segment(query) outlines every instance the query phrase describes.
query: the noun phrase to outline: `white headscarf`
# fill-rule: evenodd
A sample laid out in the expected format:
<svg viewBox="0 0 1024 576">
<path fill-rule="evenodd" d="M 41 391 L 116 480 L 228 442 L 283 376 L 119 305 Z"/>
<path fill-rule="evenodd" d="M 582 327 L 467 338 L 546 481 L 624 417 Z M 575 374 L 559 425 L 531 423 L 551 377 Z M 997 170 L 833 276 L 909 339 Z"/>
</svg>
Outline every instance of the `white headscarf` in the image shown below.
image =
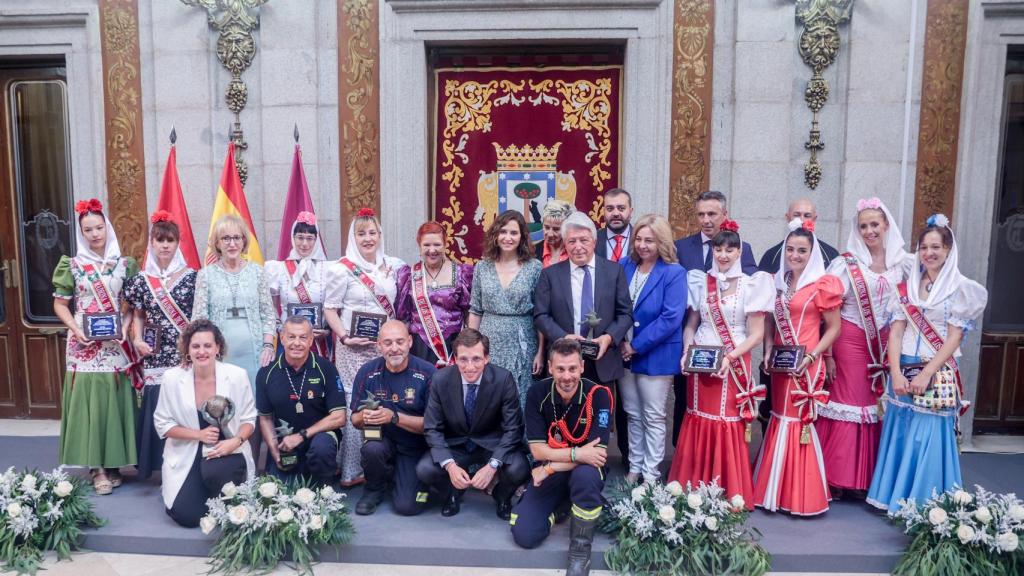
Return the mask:
<svg viewBox="0 0 1024 576">
<path fill-rule="evenodd" d="M 345 257 L 371 276 L 376 282 L 385 279 L 381 269 L 385 262 L 385 256 L 383 248 L 383 236 L 379 226 L 378 244 L 374 257 L 374 261 L 367 261 L 360 253 L 355 235 L 355 227 L 357 223 L 358 219 L 352 219 L 348 233 L 348 239 L 345 252 Z"/>
<path fill-rule="evenodd" d="M 115 231 L 106 213 L 102 211 L 102 206 L 97 200 L 94 206 L 90 206 L 90 211 L 100 210 L 104 218 L 106 233 L 105 253 L 102 257 L 91 250 L 87 240 L 82 233 L 80 219 L 76 227 L 76 257 L 83 262 L 101 266 L 105 264 L 113 264 L 122 255 Z M 96 199 L 87 201 L 91 202 Z"/>
<path fill-rule="evenodd" d="M 144 270 L 145 274 L 165 280 L 171 277 L 179 271 L 188 267 L 180 246 L 180 237 L 179 240 L 179 245 L 171 261 L 166 269 L 160 269 L 156 258 L 148 248 L 145 257 Z M 151 226 L 156 223 L 152 221 L 151 215 Z M 169 217 L 166 221 L 173 222 Z"/>
<path fill-rule="evenodd" d="M 947 217 L 942 214 L 937 214 L 928 218 L 927 225 L 947 228 L 953 238 L 953 242 L 946 260 L 941 269 L 932 289 L 924 300 L 919 297 L 920 287 L 924 274 L 924 268 L 920 264 L 911 271 L 907 283 L 908 298 L 912 304 L 919 307 L 932 308 L 957 292 L 962 284 L 971 281 L 961 274 L 958 268 L 958 247 Z"/>
<path fill-rule="evenodd" d="M 812 249 L 806 266 L 800 276 L 797 285 L 793 287 L 793 293 L 817 280 L 826 274 L 822 252 L 816 236 L 813 232 L 813 222 L 811 222 Z M 787 268 L 785 254 L 785 242 L 783 243 L 778 272 L 774 275 L 776 288 L 784 293 L 788 290 L 786 279 Z M 804 221 L 799 218 L 794 218 L 789 222 L 788 227 L 791 233 L 799 228 L 804 227 Z M 787 234 L 787 242 L 789 237 Z"/>
<path fill-rule="evenodd" d="M 723 288 L 727 287 L 733 278 L 737 278 L 743 275 L 742 265 L 741 261 L 743 257 L 738 257 L 732 264 L 729 269 L 723 272 L 719 268 L 717 260 L 712 253 L 712 263 L 711 268 L 708 273 L 716 278 L 720 282 L 724 283 Z M 739 234 L 738 225 L 736 225 L 736 230 L 731 230 Z M 708 248 L 713 251 L 713 245 Z M 722 226 L 726 226 L 725 221 Z"/>
<path fill-rule="evenodd" d="M 862 199 L 857 202 L 857 212 L 852 219 L 853 226 L 850 232 L 847 243 L 847 251 L 851 253 L 862 263 L 870 265 L 872 261 L 870 251 L 859 232 L 859 213 L 867 209 L 875 209 L 883 211 L 889 227 L 883 240 L 883 248 L 885 252 L 885 266 L 887 270 L 902 263 L 909 255 L 904 248 L 904 241 L 896 221 L 887 206 L 877 197 L 867 199 Z"/>
<path fill-rule="evenodd" d="M 313 249 L 310 255 L 304 258 L 299 255 L 294 245 L 294 240 L 293 240 L 291 249 L 288 255 L 288 259 L 297 261 L 297 273 L 291 277 L 292 286 L 297 286 L 305 276 L 314 261 L 326 261 L 326 255 L 319 229 L 317 228 L 317 238 Z M 299 213 L 291 228 L 291 237 L 294 238 L 296 227 L 300 222 L 314 226 L 317 226 L 315 216 L 310 212 L 304 211 Z M 352 237 L 353 233 L 350 227 L 349 243 L 353 241 Z"/>
</svg>

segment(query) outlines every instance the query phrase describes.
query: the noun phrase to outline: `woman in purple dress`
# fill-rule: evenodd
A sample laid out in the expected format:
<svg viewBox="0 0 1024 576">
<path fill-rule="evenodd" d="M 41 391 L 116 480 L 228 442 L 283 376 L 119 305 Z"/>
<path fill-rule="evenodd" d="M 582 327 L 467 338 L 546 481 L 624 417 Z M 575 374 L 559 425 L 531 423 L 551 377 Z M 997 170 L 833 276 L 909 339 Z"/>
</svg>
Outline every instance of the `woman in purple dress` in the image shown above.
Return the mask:
<svg viewBox="0 0 1024 576">
<path fill-rule="evenodd" d="M 418 227 L 417 238 L 422 261 L 400 268 L 397 273 L 397 283 L 396 314 L 397 318 L 408 323 L 413 339 L 412 354 L 434 363 L 439 367 L 447 365 L 454 353 L 451 344 L 464 325 L 470 305 L 473 270 L 471 265 L 455 263 L 448 258 L 446 252 L 443 227 L 437 222 L 429 221 Z"/>
</svg>

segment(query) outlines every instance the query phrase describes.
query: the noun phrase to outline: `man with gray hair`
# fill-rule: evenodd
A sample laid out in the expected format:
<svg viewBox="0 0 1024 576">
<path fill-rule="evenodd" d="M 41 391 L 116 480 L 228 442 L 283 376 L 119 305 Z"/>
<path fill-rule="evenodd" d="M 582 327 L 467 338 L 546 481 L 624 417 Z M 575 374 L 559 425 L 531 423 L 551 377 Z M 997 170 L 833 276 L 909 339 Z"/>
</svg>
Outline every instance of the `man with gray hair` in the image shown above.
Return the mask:
<svg viewBox="0 0 1024 576">
<path fill-rule="evenodd" d="M 614 389 L 615 381 L 623 375 L 623 360 L 617 349 L 632 324 L 632 306 L 622 265 L 595 256 L 597 230 L 593 221 L 584 213 L 575 211 L 562 224 L 561 235 L 570 260 L 552 265 L 542 271 L 534 292 L 534 323 L 548 345 L 561 338 L 569 338 L 579 340 L 592 339 L 598 347 L 595 358 L 585 358 L 584 377 Z M 629 455 L 624 423 L 617 427 L 617 444 L 624 459 Z M 593 322 L 593 329 L 587 319 Z"/>
<path fill-rule="evenodd" d="M 544 268 L 556 263 L 568 260 L 568 254 L 565 249 L 561 234 L 561 226 L 564 221 L 575 209 L 570 203 L 561 200 L 551 199 L 544 206 L 541 219 L 544 238 L 535 245 L 536 257 L 542 264 Z"/>
</svg>

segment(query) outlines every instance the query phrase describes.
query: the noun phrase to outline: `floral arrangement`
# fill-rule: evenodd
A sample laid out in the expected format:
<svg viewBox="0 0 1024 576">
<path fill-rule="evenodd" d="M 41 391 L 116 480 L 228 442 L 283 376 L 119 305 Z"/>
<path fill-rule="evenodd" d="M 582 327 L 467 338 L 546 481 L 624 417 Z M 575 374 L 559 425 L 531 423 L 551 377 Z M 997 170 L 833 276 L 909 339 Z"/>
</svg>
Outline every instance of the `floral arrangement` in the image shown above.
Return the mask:
<svg viewBox="0 0 1024 576">
<path fill-rule="evenodd" d="M 274 478 L 266 476 L 250 480 L 240 485 L 225 483 L 220 495 L 207 501 L 208 514 L 199 521 L 202 532 L 207 535 L 219 528 L 220 532 L 210 554 L 211 573 L 223 572 L 231 575 L 243 570 L 270 571 L 287 555 L 291 556 L 296 572 L 313 575 L 312 566 L 322 545 L 334 546 L 346 543 L 355 533 L 344 502 L 345 495 L 335 492 L 329 485 L 316 490 L 306 486 L 293 488 Z"/>
<path fill-rule="evenodd" d="M 70 558 L 71 551 L 77 549 L 82 527 L 100 527 L 104 522 L 94 512 L 89 496 L 92 487 L 80 478 L 70 476 L 59 468 L 49 473 L 41 473 L 35 470 L 18 472 L 9 467 L 0 477 L 0 557 L 4 572 L 12 571 L 21 574 L 35 574 L 42 561 L 44 551 L 53 550 L 61 560 Z"/>
<path fill-rule="evenodd" d="M 933 492 L 933 497 L 919 507 L 913 499 L 898 502 L 901 508 L 892 515 L 895 521 L 905 523 L 905 531 L 911 538 L 911 543 L 893 571 L 894 576 L 925 576 L 955 574 L 967 576 L 1006 576 L 1024 573 L 1024 553 L 1020 546 L 1021 535 L 1024 531 L 1024 503 L 1013 494 L 993 494 L 976 485 L 974 494 L 958 488 L 939 494 Z"/>
<path fill-rule="evenodd" d="M 632 488 L 628 496 L 615 500 L 611 506 L 611 514 L 618 522 L 618 532 L 614 543 L 605 554 L 606 563 L 615 573 L 636 575 L 649 574 L 680 576 L 690 574 L 734 574 L 760 576 L 770 569 L 770 556 L 754 539 L 754 531 L 746 528 L 745 523 L 749 515 L 741 494 L 726 499 L 723 488 L 716 483 L 684 486 L 674 481 L 667 484 L 642 484 Z"/>
</svg>

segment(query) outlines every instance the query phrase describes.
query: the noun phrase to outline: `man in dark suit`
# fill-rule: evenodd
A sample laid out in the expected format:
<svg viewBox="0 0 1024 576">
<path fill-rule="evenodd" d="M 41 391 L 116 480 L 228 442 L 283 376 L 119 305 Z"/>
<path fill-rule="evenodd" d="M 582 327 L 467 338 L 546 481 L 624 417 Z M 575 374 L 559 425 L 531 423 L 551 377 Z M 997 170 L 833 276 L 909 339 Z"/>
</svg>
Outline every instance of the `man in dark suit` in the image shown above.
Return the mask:
<svg viewBox="0 0 1024 576">
<path fill-rule="evenodd" d="M 816 222 L 817 216 L 814 204 L 809 199 L 801 199 L 793 202 L 789 205 L 784 221 L 789 222 L 794 218 L 800 218 L 805 221 L 810 220 Z M 758 265 L 759 270 L 773 274 L 777 272 L 780 264 L 783 245 L 784 241 L 769 248 L 763 255 Z M 827 270 L 832 260 L 838 257 L 837 249 L 818 239 L 824 260 L 825 267 Z"/>
<path fill-rule="evenodd" d="M 716 191 L 705 191 L 698 195 L 695 205 L 700 230 L 695 234 L 676 240 L 675 245 L 680 265 L 687 270 L 701 270 L 706 272 L 710 270 L 713 256 L 711 240 L 719 232 L 721 224 L 726 220 L 728 215 L 727 200 L 723 193 Z M 674 398 L 672 432 L 672 445 L 676 445 L 682 420 L 686 409 L 686 375 L 675 375 L 673 382 Z M 742 242 L 741 266 L 744 273 L 750 275 L 758 270 L 751 247 L 747 242 Z M 685 327 L 686 312 L 682 318 Z"/>
<path fill-rule="evenodd" d="M 603 199 L 603 216 L 605 227 L 597 231 L 597 242 L 595 252 L 598 256 L 617 262 L 624 256 L 629 255 L 629 243 L 632 238 L 631 218 L 633 210 L 631 203 L 631 194 L 623 188 L 613 188 L 605 193 Z"/>
<path fill-rule="evenodd" d="M 446 495 L 441 515 L 452 516 L 459 512 L 462 494 L 470 487 L 485 491 L 497 474 L 498 482 L 492 492 L 498 516 L 507 521 L 511 516 L 511 500 L 515 490 L 529 478 L 531 472 L 524 451 L 524 427 L 516 381 L 508 370 L 489 363 L 489 339 L 475 329 L 466 328 L 453 341 L 456 365 L 447 367 L 435 373 L 432 380 L 423 426 L 429 450 L 417 464 L 416 472 L 419 480 Z M 472 475 L 468 471 L 474 466 L 480 466 Z"/>
<path fill-rule="evenodd" d="M 592 220 L 583 212 L 575 212 L 563 222 L 562 235 L 564 244 L 569 253 L 569 260 L 543 269 L 534 293 L 534 324 L 549 344 L 563 337 L 580 340 L 588 338 L 590 328 L 586 321 L 589 313 L 593 312 L 597 319 L 592 338 L 599 346 L 596 360 L 585 359 L 584 377 L 614 389 L 615 381 L 623 375 L 623 362 L 618 346 L 632 325 L 632 305 L 623 268 L 617 264 L 595 255 L 597 232 Z M 616 428 L 616 441 L 624 462 L 628 461 L 628 440 L 624 426 Z"/>
</svg>

